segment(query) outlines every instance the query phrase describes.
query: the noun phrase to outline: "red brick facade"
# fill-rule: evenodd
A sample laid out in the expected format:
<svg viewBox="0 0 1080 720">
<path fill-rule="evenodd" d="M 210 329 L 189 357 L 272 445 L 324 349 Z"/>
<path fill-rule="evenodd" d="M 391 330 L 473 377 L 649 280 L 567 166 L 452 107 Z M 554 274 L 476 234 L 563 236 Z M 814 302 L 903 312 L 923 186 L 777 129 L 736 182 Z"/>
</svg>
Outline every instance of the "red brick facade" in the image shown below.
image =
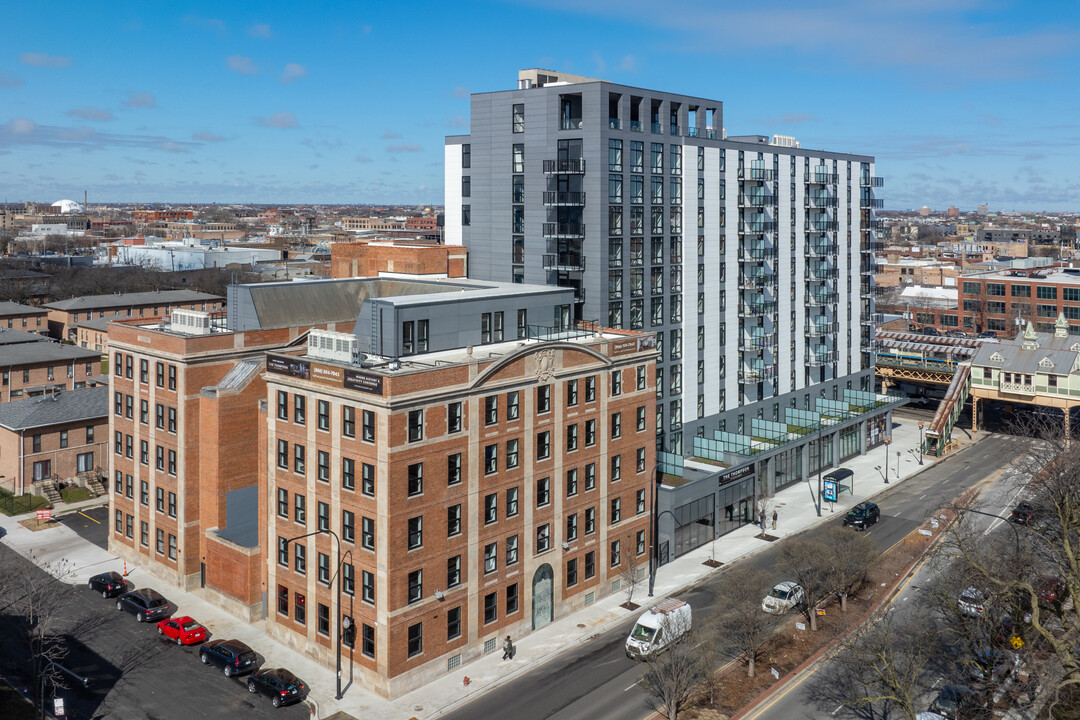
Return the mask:
<svg viewBox="0 0 1080 720">
<path fill-rule="evenodd" d="M 334 243 L 331 247 L 331 278 L 363 277 L 377 277 L 381 271 L 422 275 L 444 275 L 448 277 L 465 277 L 467 269 L 467 249 L 463 246 L 429 245 L 393 245 L 382 243 Z"/>
</svg>

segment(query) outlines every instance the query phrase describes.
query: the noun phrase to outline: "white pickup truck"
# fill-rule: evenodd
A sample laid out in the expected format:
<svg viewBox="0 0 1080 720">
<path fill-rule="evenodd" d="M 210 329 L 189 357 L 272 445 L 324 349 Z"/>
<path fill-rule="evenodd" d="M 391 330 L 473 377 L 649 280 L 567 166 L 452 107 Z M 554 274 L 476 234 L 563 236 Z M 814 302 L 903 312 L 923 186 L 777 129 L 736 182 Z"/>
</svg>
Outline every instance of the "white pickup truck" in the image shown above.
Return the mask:
<svg viewBox="0 0 1080 720">
<path fill-rule="evenodd" d="M 684 637 L 690 632 L 692 624 L 691 608 L 687 602 L 674 598 L 667 598 L 639 617 L 637 622 L 626 641 L 626 655 L 633 659 L 646 659 L 666 649 Z"/>
</svg>

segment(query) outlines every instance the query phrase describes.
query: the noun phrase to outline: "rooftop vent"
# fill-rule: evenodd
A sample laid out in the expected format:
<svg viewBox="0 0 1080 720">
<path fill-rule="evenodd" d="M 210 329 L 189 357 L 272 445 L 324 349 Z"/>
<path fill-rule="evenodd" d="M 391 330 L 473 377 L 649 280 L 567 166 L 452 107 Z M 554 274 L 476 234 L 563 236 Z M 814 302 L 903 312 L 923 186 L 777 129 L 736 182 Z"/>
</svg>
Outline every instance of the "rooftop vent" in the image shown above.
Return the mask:
<svg viewBox="0 0 1080 720">
<path fill-rule="evenodd" d="M 177 309 L 172 312 L 170 325 L 173 331 L 194 335 L 207 335 L 212 332 L 211 317 L 209 312 L 184 309 Z"/>
<path fill-rule="evenodd" d="M 307 354 L 309 357 L 353 364 L 359 364 L 363 358 L 360 352 L 358 339 L 353 334 L 314 329 L 308 332 L 308 350 Z"/>
</svg>

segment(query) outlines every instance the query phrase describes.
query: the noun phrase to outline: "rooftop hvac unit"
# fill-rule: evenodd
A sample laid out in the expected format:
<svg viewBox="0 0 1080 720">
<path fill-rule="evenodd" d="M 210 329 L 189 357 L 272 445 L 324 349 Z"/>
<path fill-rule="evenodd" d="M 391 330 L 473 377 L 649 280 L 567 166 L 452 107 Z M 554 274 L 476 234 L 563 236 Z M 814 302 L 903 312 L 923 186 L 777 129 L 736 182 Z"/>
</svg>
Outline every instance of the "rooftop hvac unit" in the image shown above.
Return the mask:
<svg viewBox="0 0 1080 720">
<path fill-rule="evenodd" d="M 315 358 L 353 364 L 358 363 L 361 359 L 358 340 L 353 334 L 313 329 L 308 333 L 308 356 Z"/>
<path fill-rule="evenodd" d="M 171 330 L 193 335 L 206 335 L 212 332 L 210 312 L 184 309 L 177 309 L 171 313 Z"/>
</svg>

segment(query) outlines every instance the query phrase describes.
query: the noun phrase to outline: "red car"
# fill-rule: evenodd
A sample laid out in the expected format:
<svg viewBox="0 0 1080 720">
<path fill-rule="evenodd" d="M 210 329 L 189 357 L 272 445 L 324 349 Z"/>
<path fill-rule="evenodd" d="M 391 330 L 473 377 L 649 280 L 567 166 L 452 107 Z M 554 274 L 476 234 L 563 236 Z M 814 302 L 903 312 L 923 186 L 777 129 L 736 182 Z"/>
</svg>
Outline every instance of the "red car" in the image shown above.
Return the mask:
<svg viewBox="0 0 1080 720">
<path fill-rule="evenodd" d="M 184 616 L 167 619 L 159 622 L 157 628 L 159 633 L 175 640 L 178 645 L 193 644 L 206 641 L 208 634 L 206 628 L 190 617 Z"/>
</svg>

